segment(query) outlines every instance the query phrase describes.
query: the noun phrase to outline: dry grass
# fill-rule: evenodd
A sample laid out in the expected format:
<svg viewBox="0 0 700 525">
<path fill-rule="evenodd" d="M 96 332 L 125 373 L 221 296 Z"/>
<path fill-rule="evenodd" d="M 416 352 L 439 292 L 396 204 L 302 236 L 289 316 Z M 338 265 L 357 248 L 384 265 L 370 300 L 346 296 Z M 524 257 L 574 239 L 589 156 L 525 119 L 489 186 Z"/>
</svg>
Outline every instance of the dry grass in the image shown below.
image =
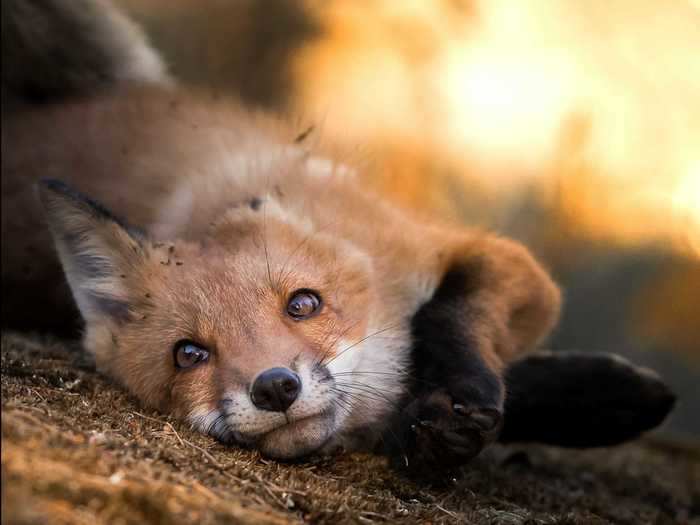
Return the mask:
<svg viewBox="0 0 700 525">
<path fill-rule="evenodd" d="M 2 336 L 2 523 L 87 523 L 287 523 L 305 521 L 316 523 L 464 523 L 493 524 L 700 523 L 700 451 L 689 448 L 674 448 L 647 443 L 596 451 L 562 451 L 541 447 L 495 448 L 440 487 L 421 486 L 393 474 L 382 458 L 360 454 L 318 459 L 298 464 L 282 464 L 264 460 L 255 453 L 225 447 L 161 415 L 147 411 L 99 375 L 76 346 L 41 338 L 7 334 Z"/>
</svg>

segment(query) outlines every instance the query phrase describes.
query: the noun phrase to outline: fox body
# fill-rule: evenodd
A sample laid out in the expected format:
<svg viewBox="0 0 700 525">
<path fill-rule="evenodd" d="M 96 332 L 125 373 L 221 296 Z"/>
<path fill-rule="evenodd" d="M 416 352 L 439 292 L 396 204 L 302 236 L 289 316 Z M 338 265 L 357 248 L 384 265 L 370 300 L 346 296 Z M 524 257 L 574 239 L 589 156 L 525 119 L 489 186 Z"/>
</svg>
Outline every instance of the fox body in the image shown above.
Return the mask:
<svg viewBox="0 0 700 525">
<path fill-rule="evenodd" d="M 361 184 L 361 176 L 318 146 L 314 136 L 281 121 L 224 101 L 172 87 L 159 62 L 142 75 L 89 90 L 45 91 L 41 104 L 25 100 L 2 115 L 2 234 L 3 324 L 60 329 L 77 318 L 76 305 L 84 322 L 84 345 L 103 372 L 118 381 L 146 405 L 171 413 L 223 441 L 251 446 L 274 458 L 291 458 L 343 448 L 372 447 L 389 432 L 401 461 L 413 465 L 450 464 L 473 457 L 503 429 L 503 412 L 517 411 L 520 428 L 546 374 L 532 374 L 557 365 L 565 378 L 561 357 L 512 362 L 536 346 L 556 324 L 561 293 L 543 268 L 521 244 L 491 234 L 427 220 L 395 207 Z M 632 382 L 630 398 L 655 408 L 622 429 L 612 441 L 626 439 L 658 423 L 669 410 L 673 397 L 656 377 L 613 359 L 602 359 L 610 367 Z M 511 401 L 505 390 L 534 377 L 531 400 L 522 392 Z M 606 439 L 559 435 L 549 441 L 590 445 Z M 133 33 L 108 45 L 147 47 L 141 35 Z M 157 56 L 149 52 L 104 53 L 111 61 Z M 3 45 L 3 55 L 21 50 L 23 36 Z M 503 437 L 517 439 L 521 429 L 509 428 L 507 416 Z M 585 417 L 568 431 L 586 431 Z M 576 361 L 590 366 L 591 360 L 577 354 Z M 528 428 L 528 439 L 538 439 L 538 432 Z"/>
<path fill-rule="evenodd" d="M 304 449 L 324 443 L 337 424 L 349 429 L 383 420 L 403 393 L 411 358 L 413 316 L 452 271 L 451 293 L 464 294 L 464 303 L 453 314 L 464 318 L 465 355 L 498 378 L 505 363 L 540 340 L 554 324 L 558 309 L 558 292 L 552 281 L 522 246 L 493 236 L 417 221 L 364 190 L 347 169 L 309 153 L 281 128 L 228 104 L 202 103 L 169 91 L 152 89 L 121 92 L 42 111 L 4 123 L 3 141 L 3 194 L 12 201 L 3 207 L 4 225 L 16 222 L 28 229 L 19 236 L 31 258 L 20 261 L 29 271 L 22 290 L 39 281 L 33 266 L 50 262 L 54 250 L 48 230 L 26 219 L 42 220 L 31 178 L 57 177 L 126 218 L 134 227 L 123 225 L 58 184 L 47 184 L 41 191 L 69 284 L 86 323 L 84 340 L 101 370 L 116 378 L 149 405 L 179 414 L 203 429 L 235 436 L 246 441 L 268 433 L 262 449 L 277 455 L 297 454 L 297 449 L 286 452 L 288 418 L 314 435 Z M 304 385 L 287 414 L 255 409 L 248 393 L 259 373 L 275 367 L 292 368 Z M 317 315 L 300 321 L 287 314 L 287 303 L 296 290 L 313 290 L 323 302 Z M 363 410 L 348 411 L 333 403 L 335 374 L 347 384 L 377 390 L 376 399 L 357 390 Z M 173 364 L 172 348 L 183 339 L 209 351 L 208 361 L 181 372 Z M 502 410 L 503 386 L 495 382 L 488 408 Z M 242 417 L 222 419 L 223 404 Z M 12 257 L 2 265 L 12 271 Z"/>
</svg>

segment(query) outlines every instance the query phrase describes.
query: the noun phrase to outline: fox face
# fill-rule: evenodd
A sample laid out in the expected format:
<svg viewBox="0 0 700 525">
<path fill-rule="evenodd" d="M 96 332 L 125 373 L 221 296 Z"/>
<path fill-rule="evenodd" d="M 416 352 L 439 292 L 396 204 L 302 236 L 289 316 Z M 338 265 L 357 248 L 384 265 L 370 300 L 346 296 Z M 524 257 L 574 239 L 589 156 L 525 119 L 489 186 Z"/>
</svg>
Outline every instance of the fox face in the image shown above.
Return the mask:
<svg viewBox="0 0 700 525">
<path fill-rule="evenodd" d="M 54 180 L 42 184 L 40 193 L 66 276 L 85 321 L 85 347 L 94 353 L 99 368 L 116 379 L 148 405 L 173 413 L 222 441 L 254 446 L 271 457 L 289 458 L 315 451 L 347 427 L 356 425 L 359 412 L 365 424 L 390 407 L 367 398 L 363 410 L 351 411 L 341 377 L 369 364 L 372 349 L 367 347 L 378 302 L 371 260 L 343 240 L 308 231 L 287 216 L 271 201 L 256 200 L 227 212 L 203 239 L 155 242 L 120 221 L 94 202 Z M 402 364 L 383 361 L 387 373 Z"/>
</svg>

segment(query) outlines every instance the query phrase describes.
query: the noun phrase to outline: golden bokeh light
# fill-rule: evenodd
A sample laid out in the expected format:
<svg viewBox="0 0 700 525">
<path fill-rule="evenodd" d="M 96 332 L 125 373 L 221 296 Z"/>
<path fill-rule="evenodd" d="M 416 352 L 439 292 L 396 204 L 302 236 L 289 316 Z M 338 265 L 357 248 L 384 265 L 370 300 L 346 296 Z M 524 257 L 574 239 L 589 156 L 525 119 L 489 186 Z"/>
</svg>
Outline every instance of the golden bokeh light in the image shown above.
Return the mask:
<svg viewBox="0 0 700 525">
<path fill-rule="evenodd" d="M 304 46 L 294 59 L 296 108 L 323 121 L 326 132 L 344 142 L 371 143 L 386 161 L 388 144 L 402 141 L 415 145 L 487 190 L 501 195 L 533 182 L 557 189 L 557 196 L 575 209 L 568 214 L 591 234 L 636 243 L 668 238 L 679 249 L 700 254 L 700 38 L 700 11 L 696 3 L 679 0 L 671 2 L 512 2 L 497 0 L 470 2 L 334 1 L 308 4 L 322 25 L 321 36 Z M 435 176 L 424 163 L 413 169 L 411 157 L 403 163 L 405 188 L 425 188 L 409 180 Z M 585 122 L 585 133 L 572 150 L 564 137 L 571 122 Z"/>
</svg>

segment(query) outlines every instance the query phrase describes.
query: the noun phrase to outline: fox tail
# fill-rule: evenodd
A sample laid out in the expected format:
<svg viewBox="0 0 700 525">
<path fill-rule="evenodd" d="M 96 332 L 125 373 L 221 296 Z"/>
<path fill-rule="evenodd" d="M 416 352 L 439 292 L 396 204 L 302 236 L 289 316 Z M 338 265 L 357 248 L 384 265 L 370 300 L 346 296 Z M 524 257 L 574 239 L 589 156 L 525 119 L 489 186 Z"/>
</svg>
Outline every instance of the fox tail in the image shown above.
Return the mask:
<svg viewBox="0 0 700 525">
<path fill-rule="evenodd" d="M 106 0 L 3 0 L 1 4 L 2 88 L 3 113 L 20 105 L 44 103 L 71 97 L 91 95 L 124 83 L 169 84 L 171 80 L 161 57 L 150 45 L 139 27 Z"/>
</svg>

